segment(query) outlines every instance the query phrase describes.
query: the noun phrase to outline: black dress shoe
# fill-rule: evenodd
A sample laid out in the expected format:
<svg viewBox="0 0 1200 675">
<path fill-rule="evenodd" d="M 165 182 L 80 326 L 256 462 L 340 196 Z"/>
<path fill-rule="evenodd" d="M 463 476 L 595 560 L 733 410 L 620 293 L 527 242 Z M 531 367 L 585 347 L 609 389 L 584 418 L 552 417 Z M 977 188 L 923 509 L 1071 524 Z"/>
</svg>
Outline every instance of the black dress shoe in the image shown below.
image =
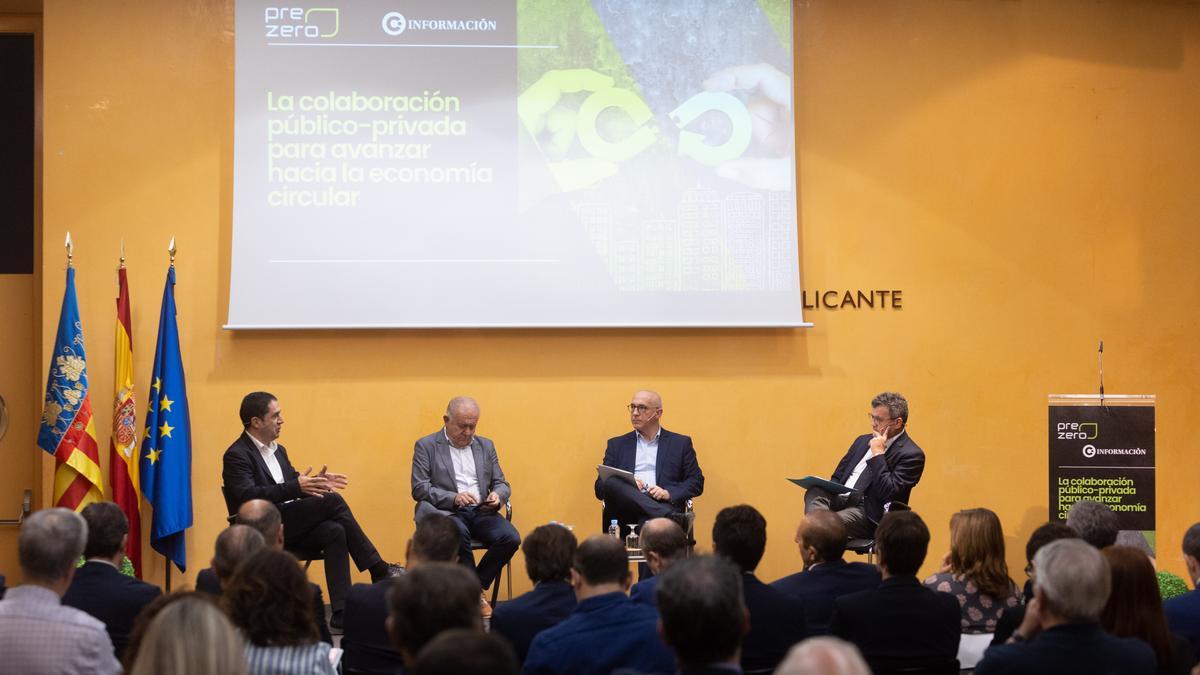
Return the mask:
<svg viewBox="0 0 1200 675">
<path fill-rule="evenodd" d="M 329 622 L 331 632 L 341 633 L 343 631 L 344 621 L 344 611 L 342 610 L 332 611 Z"/>
<path fill-rule="evenodd" d="M 383 563 L 382 565 L 371 568 L 371 578 L 373 583 L 389 578 L 397 577 L 404 573 L 404 567 L 395 563 Z"/>
</svg>

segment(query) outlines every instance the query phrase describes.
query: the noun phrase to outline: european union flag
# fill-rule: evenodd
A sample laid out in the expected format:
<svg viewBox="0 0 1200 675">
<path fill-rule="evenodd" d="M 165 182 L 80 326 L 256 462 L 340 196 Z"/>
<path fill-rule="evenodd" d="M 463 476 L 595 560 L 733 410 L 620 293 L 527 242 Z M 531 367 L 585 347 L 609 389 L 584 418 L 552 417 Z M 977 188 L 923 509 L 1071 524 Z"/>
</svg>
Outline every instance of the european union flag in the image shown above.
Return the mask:
<svg viewBox="0 0 1200 675">
<path fill-rule="evenodd" d="M 168 558 L 182 571 L 186 571 L 185 531 L 192 523 L 190 423 L 184 375 L 179 345 L 174 296 L 175 268 L 169 267 L 163 299 L 147 412 L 145 418 L 146 425 L 140 453 L 140 481 L 143 494 L 152 508 L 151 545 L 154 550 Z"/>
</svg>

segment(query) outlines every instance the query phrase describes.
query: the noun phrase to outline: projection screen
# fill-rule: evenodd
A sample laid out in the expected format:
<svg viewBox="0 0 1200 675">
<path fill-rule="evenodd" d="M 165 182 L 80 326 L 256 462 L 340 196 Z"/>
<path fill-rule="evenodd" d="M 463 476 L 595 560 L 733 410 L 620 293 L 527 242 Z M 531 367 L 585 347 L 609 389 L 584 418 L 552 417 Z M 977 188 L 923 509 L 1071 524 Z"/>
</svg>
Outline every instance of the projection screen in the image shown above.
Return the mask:
<svg viewBox="0 0 1200 675">
<path fill-rule="evenodd" d="M 500 1 L 336 0 L 296 6 L 240 0 L 236 4 L 234 187 L 228 328 L 709 327 L 803 325 L 798 258 L 790 0 L 540 0 Z"/>
</svg>

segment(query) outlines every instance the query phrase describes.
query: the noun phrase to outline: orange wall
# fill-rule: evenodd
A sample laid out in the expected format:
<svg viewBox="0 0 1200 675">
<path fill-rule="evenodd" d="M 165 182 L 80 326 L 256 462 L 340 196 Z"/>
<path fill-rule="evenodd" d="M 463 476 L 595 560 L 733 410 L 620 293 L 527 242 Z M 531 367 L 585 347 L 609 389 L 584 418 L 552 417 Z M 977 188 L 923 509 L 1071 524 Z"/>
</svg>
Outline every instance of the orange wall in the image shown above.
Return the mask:
<svg viewBox="0 0 1200 675">
<path fill-rule="evenodd" d="M 986 505 L 999 512 L 1008 533 L 1010 568 L 1019 579 L 1026 536 L 1046 517 L 1046 393 L 1094 391 L 1096 340 L 1106 340 L 1108 393 L 1158 393 L 1159 521 L 1164 566 L 1182 573 L 1177 541 L 1200 512 L 1191 496 L 1200 471 L 1192 457 L 1199 365 L 1193 309 L 1200 292 L 1195 186 L 1200 170 L 1200 6 L 1182 4 L 1079 1 L 1055 3 L 813 0 L 796 6 L 802 282 L 806 288 L 903 288 L 902 311 L 813 312 L 808 330 L 588 330 L 284 332 L 235 333 L 221 330 L 227 306 L 231 226 L 233 91 L 232 3 L 96 3 L 47 0 L 45 10 L 45 208 L 40 365 L 44 369 L 62 294 L 63 231 L 74 235 L 82 307 L 96 407 L 105 410 L 111 386 L 114 273 L 120 238 L 125 237 L 131 271 L 137 379 L 145 387 L 170 236 L 179 240 L 177 301 L 193 423 L 196 525 L 189 534 L 189 578 L 206 562 L 225 515 L 219 490 L 221 453 L 240 430 L 235 413 L 242 393 L 262 387 L 279 395 L 287 421 L 282 439 L 299 465 L 327 463 L 351 475 L 348 499 L 386 557 L 399 560 L 412 526 L 408 486 L 412 441 L 438 428 L 443 404 L 453 394 L 473 394 L 483 405 L 480 432 L 495 439 L 514 489 L 515 520 L 522 532 L 554 518 L 589 532 L 599 518 L 590 484 L 606 438 L 627 430 L 624 405 L 633 389 L 652 386 L 664 394 L 667 426 L 692 435 L 709 482 L 697 505 L 700 546 L 709 547 L 712 520 L 720 507 L 745 501 L 760 507 L 770 524 L 762 577 L 775 579 L 799 566 L 791 538 L 801 511 L 801 493 L 783 477 L 830 471 L 854 435 L 865 431 L 869 397 L 883 389 L 900 389 L 912 402 L 911 433 L 928 452 L 927 472 L 912 501 L 933 529 L 932 561 L 947 547 L 947 518 L 958 508 Z"/>
</svg>

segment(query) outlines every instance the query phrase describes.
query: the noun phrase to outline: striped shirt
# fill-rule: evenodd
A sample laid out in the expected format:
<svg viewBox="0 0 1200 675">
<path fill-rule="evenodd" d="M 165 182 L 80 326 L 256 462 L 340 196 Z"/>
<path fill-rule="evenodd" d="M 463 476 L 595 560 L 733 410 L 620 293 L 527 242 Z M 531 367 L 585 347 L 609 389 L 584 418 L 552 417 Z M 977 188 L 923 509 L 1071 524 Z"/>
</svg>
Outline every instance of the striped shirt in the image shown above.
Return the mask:
<svg viewBox="0 0 1200 675">
<path fill-rule="evenodd" d="M 112 643 L 103 623 L 80 610 L 62 605 L 59 596 L 48 588 L 32 585 L 24 585 L 8 590 L 0 605 L 0 671 L 30 675 L 51 675 L 77 673 L 105 675 L 120 673 L 121 668 L 114 655 Z"/>
<path fill-rule="evenodd" d="M 331 645 L 323 642 L 297 646 L 274 646 L 264 647 L 251 644 L 247 641 L 246 655 L 249 675 L 337 675 L 330 659 Z"/>
</svg>

